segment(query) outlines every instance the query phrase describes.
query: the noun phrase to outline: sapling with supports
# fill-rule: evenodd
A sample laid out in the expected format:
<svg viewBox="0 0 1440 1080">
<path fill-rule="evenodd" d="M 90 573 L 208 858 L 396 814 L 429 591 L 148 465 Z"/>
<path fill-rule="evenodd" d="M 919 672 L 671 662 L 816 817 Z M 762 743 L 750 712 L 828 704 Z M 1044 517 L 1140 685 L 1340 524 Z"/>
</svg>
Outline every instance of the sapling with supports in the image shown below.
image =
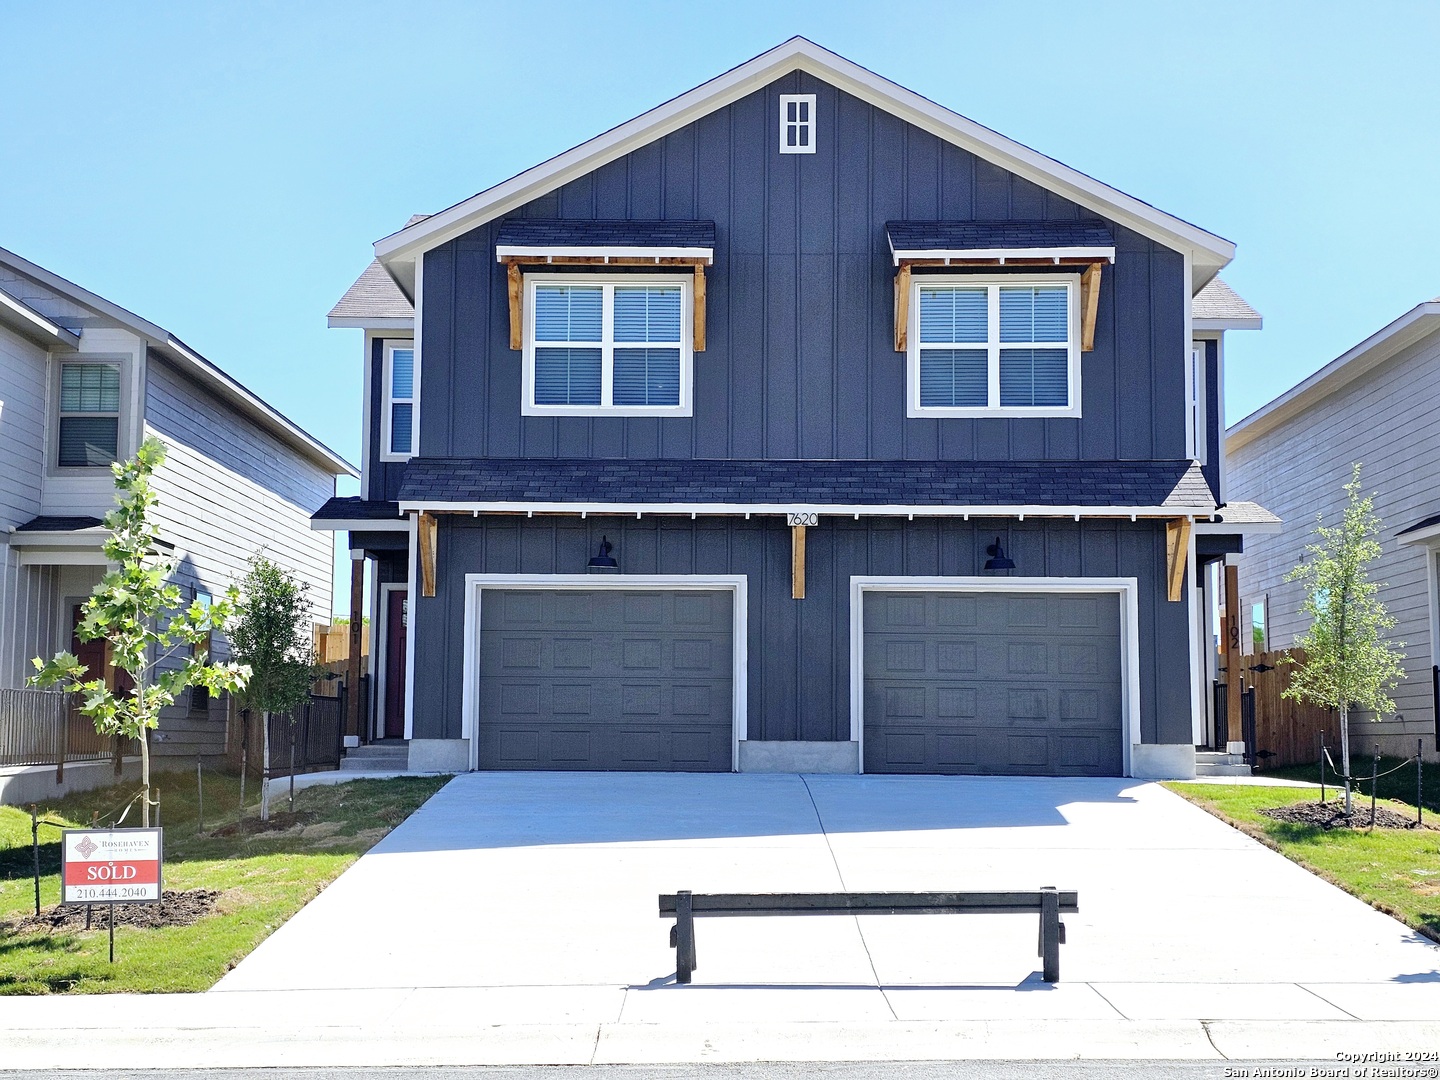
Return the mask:
<svg viewBox="0 0 1440 1080">
<path fill-rule="evenodd" d="M 207 651 L 213 630 L 224 630 L 239 596 L 234 587 L 207 606 L 197 599 L 184 606 L 179 586 L 172 581 L 179 559 L 161 548 L 154 512 L 159 500 L 151 486 L 152 475 L 165 461 L 165 444 L 153 437 L 146 439 L 132 459 L 113 464 L 117 506 L 103 520 L 109 532 L 102 549 L 110 568 L 85 603 L 75 633 L 80 642 L 105 639 L 113 668 L 128 674 L 134 689 L 123 693 L 101 672 L 89 672 L 73 653 L 61 651 L 48 661 L 33 658 L 37 673 L 28 681 L 35 687 L 53 687 L 79 696 L 79 711 L 91 719 L 99 734 L 137 740 L 141 753 L 142 825 L 149 827 L 152 803 L 148 734 L 158 726 L 160 715 L 188 687 L 201 686 L 213 693 L 241 690 L 250 673 L 242 663 L 212 663 Z"/>
<path fill-rule="evenodd" d="M 1404 642 L 1388 642 L 1385 635 L 1396 623 L 1377 594 L 1384 584 L 1369 580 L 1368 568 L 1382 552 L 1377 538 L 1381 522 L 1373 509 L 1373 498 L 1361 495 L 1361 464 L 1352 465 L 1352 480 L 1343 487 L 1348 497 L 1339 524 L 1330 527 L 1317 518 L 1316 541 L 1307 546 L 1303 560 L 1284 579 L 1303 583 L 1307 594 L 1302 610 L 1310 617 L 1311 627 L 1294 642 L 1306 651 L 1307 660 L 1298 666 L 1282 696 L 1339 710 L 1345 814 L 1352 812 L 1349 716 L 1352 709 L 1368 710 L 1376 717 L 1395 708 L 1386 692 L 1405 676 L 1400 664 Z"/>
</svg>

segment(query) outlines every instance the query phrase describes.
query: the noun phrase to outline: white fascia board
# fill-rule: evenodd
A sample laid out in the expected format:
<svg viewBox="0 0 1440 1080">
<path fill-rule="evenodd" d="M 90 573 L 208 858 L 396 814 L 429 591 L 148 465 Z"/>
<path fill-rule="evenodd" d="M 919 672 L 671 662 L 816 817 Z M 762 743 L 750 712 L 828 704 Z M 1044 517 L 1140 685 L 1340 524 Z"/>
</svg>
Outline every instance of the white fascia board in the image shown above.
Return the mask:
<svg viewBox="0 0 1440 1080">
<path fill-rule="evenodd" d="M 21 333 L 46 345 L 58 345 L 70 349 L 79 349 L 80 335 L 55 323 L 17 298 L 0 289 L 0 319 L 14 326 Z"/>
<path fill-rule="evenodd" d="M 109 530 L 97 526 L 81 530 L 55 531 L 11 531 L 8 542 L 10 546 L 20 548 L 32 547 L 41 548 L 88 548 L 99 550 L 111 534 Z"/>
<path fill-rule="evenodd" d="M 1193 250 L 1197 264 L 1213 271 L 1233 260 L 1236 245 L 1126 194 L 954 112 L 801 37 L 796 37 L 665 103 L 547 161 L 376 242 L 375 254 L 384 264 L 412 262 L 420 252 L 434 248 L 743 97 L 790 72 L 803 70 L 948 142 L 961 146 L 1001 167 L 1176 250 Z"/>
<path fill-rule="evenodd" d="M 504 245 L 496 248 L 497 261 L 503 262 L 506 258 L 532 258 L 549 260 L 558 257 L 602 258 L 606 260 L 623 258 L 703 260 L 707 266 L 713 263 L 713 249 L 705 247 L 607 246 L 548 246 L 540 245 L 518 246 Z"/>
<path fill-rule="evenodd" d="M 455 502 L 400 500 L 401 512 L 430 511 L 479 514 L 510 514 L 681 515 L 781 515 L 796 513 L 859 517 L 875 516 L 898 517 L 969 517 L 1122 518 L 1149 518 L 1208 517 L 1216 511 L 1213 505 L 1157 507 L 1153 506 L 1069 506 L 1031 505 L 931 506 L 815 504 L 802 503 L 772 504 L 629 504 L 510 502 Z"/>
<path fill-rule="evenodd" d="M 312 531 L 327 531 L 404 532 L 409 530 L 408 519 L 401 517 L 391 519 L 329 519 L 311 520 L 310 527 Z"/>
<path fill-rule="evenodd" d="M 1227 452 L 1236 450 L 1305 411 L 1429 334 L 1440 329 L 1440 302 L 1433 301 L 1418 305 L 1323 367 L 1317 372 L 1230 427 L 1225 434 Z"/>
<path fill-rule="evenodd" d="M 1252 317 L 1243 317 L 1212 319 L 1196 318 L 1192 321 L 1193 330 L 1197 332 L 1220 332 L 1230 330 L 1259 330 L 1263 328 L 1263 318 L 1258 315 Z"/>
<path fill-rule="evenodd" d="M 1440 546 L 1440 523 L 1405 534 L 1396 538 L 1399 545 L 1423 545 L 1429 547 Z"/>
<path fill-rule="evenodd" d="M 414 330 L 414 317 L 391 317 L 327 316 L 327 328 L 353 328 L 365 330 Z"/>
<path fill-rule="evenodd" d="M 1104 247 L 955 249 L 892 249 L 892 256 L 895 266 L 906 260 L 944 260 L 947 265 L 953 260 L 978 259 L 998 259 L 1002 264 L 1011 259 L 1043 259 L 1082 258 L 1113 263 L 1115 259 L 1115 247 Z"/>
</svg>

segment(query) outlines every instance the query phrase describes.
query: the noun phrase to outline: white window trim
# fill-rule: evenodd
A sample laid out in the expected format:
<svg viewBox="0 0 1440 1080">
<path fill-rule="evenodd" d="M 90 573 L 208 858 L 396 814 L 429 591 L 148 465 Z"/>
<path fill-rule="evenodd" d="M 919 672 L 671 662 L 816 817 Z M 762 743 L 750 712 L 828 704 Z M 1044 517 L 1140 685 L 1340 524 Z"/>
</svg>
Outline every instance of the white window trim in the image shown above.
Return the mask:
<svg viewBox="0 0 1440 1080">
<path fill-rule="evenodd" d="M 814 154 L 816 139 L 816 94 L 792 94 L 779 96 L 779 153 L 784 154 Z M 788 118 L 788 106 L 792 103 L 808 104 L 808 120 L 801 122 L 791 122 Z M 804 145 L 789 145 L 786 137 L 790 127 L 804 130 L 807 137 Z"/>
<path fill-rule="evenodd" d="M 913 275 L 911 279 L 907 327 L 907 418 L 961 417 L 1081 417 L 1081 356 L 1080 341 L 1079 274 L 1026 274 L 996 275 L 940 274 L 936 275 Z M 1003 343 L 999 341 L 998 285 L 1065 285 L 1068 295 L 1069 333 L 1067 375 L 1069 405 L 1065 407 L 1043 406 L 925 407 L 920 404 L 920 370 L 919 291 L 922 286 L 946 285 L 988 287 L 990 341 L 987 346 L 990 401 L 999 402 L 999 354 L 1002 348 L 1026 348 L 1024 343 Z M 976 346 L 958 345 L 956 349 Z"/>
<path fill-rule="evenodd" d="M 415 448 L 418 441 L 418 397 L 416 393 L 418 377 L 418 354 L 415 350 L 413 340 L 398 339 L 385 341 L 382 369 L 382 401 L 380 461 L 405 461 L 415 456 Z M 395 404 L 411 404 L 411 447 L 409 452 L 392 451 L 391 443 L 392 411 Z M 411 351 L 414 358 L 412 373 L 412 389 L 410 398 L 393 398 L 393 354 L 398 350 Z"/>
<path fill-rule="evenodd" d="M 998 592 L 1021 592 L 1066 594 L 1111 593 L 1120 596 L 1119 634 L 1121 645 L 1121 676 L 1123 776 L 1133 776 L 1133 746 L 1142 743 L 1140 724 L 1140 646 L 1137 578 L 1129 577 L 1103 578 L 1036 577 L 1020 578 L 960 577 L 852 576 L 850 580 L 850 674 L 851 740 L 859 745 L 859 772 L 864 772 L 864 633 L 863 604 L 866 593 L 917 591 L 959 593 Z"/>
<path fill-rule="evenodd" d="M 546 575 L 469 573 L 465 575 L 465 608 L 463 630 L 462 738 L 469 742 L 469 762 L 471 771 L 479 769 L 479 683 L 484 674 L 478 669 L 482 598 L 486 590 L 541 589 L 594 591 L 604 589 L 682 591 L 686 590 L 729 591 L 732 595 L 732 772 L 739 772 L 739 743 L 748 740 L 748 578 L 744 575 L 623 575 L 603 579 L 590 575 Z M 408 659 L 414 663 L 413 635 Z M 412 636 L 416 619 L 409 619 Z M 407 739 L 412 731 L 407 720 Z"/>
<path fill-rule="evenodd" d="M 1202 465 L 1208 464 L 1208 403 L 1207 390 L 1208 368 L 1208 349 L 1205 339 L 1192 339 L 1191 359 L 1187 376 L 1188 401 L 1187 406 L 1187 454 Z"/>
<path fill-rule="evenodd" d="M 692 275 L 668 274 L 620 275 L 612 274 L 526 274 L 524 280 L 524 339 L 521 413 L 525 416 L 550 416 L 687 417 L 693 415 L 693 281 Z M 613 394 L 613 354 L 617 344 L 613 339 L 613 289 L 617 286 L 636 286 L 659 285 L 681 288 L 680 369 L 679 403 L 674 406 L 618 406 L 606 403 Z M 606 295 L 602 305 L 602 338 L 601 405 L 539 405 L 535 403 L 535 292 L 538 285 L 579 285 L 605 288 Z M 546 346 L 564 347 L 564 343 L 546 342 Z M 632 343 L 622 343 L 618 346 L 624 348 Z"/>
<path fill-rule="evenodd" d="M 111 465 L 65 465 L 60 462 L 60 435 L 61 421 L 66 418 L 85 417 L 114 418 L 116 423 L 116 462 L 128 459 L 125 425 L 126 413 L 125 405 L 127 365 L 121 358 L 108 355 L 89 355 L 81 353 L 61 359 L 55 370 L 55 432 L 51 467 L 57 475 L 80 475 L 104 470 L 108 475 Z M 120 383 L 118 406 L 114 412 L 68 412 L 63 409 L 63 374 L 66 366 L 108 366 L 116 369 Z"/>
</svg>

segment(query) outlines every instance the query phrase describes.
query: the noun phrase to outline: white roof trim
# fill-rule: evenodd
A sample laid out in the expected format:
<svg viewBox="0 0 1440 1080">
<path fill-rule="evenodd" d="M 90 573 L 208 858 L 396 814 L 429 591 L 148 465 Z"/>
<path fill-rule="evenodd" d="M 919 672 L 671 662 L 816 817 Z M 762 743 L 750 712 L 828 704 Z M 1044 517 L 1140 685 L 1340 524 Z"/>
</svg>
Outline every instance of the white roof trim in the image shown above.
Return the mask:
<svg viewBox="0 0 1440 1080">
<path fill-rule="evenodd" d="M 74 548 L 100 548 L 111 534 L 110 530 L 102 525 L 73 530 L 12 530 L 9 535 L 8 542 L 11 547 Z"/>
<path fill-rule="evenodd" d="M 411 330 L 414 326 L 414 317 L 404 317 L 327 316 L 327 328 L 354 328 L 374 330 Z"/>
<path fill-rule="evenodd" d="M 1440 546 L 1440 523 L 1432 525 L 1397 537 L 1397 544 L 1402 545 L 1423 545 L 1429 547 Z"/>
<path fill-rule="evenodd" d="M 375 254 L 384 264 L 411 262 L 422 252 L 438 246 L 743 97 L 791 71 L 802 70 L 908 122 L 1167 246 L 1193 253 L 1205 279 L 1234 258 L 1235 244 L 1160 210 L 958 114 L 801 37 L 797 36 L 709 81 L 574 148 L 376 242 Z"/>
<path fill-rule="evenodd" d="M 1263 328 L 1263 318 L 1258 315 L 1252 317 L 1241 317 L 1212 319 L 1196 318 L 1192 320 L 1192 330 L 1199 332 L 1211 332 L 1233 330 L 1259 330 Z"/>
<path fill-rule="evenodd" d="M 519 246 L 506 245 L 497 247 L 497 262 L 511 257 L 552 259 L 558 257 L 604 258 L 607 262 L 611 258 L 676 259 L 702 260 L 708 265 L 713 264 L 713 249 L 708 247 L 616 246 L 573 246 L 531 245 Z"/>
<path fill-rule="evenodd" d="M 390 531 L 401 532 L 408 532 L 410 526 L 408 517 L 396 517 L 398 518 L 366 519 L 312 519 L 310 525 L 311 531 L 327 531 L 336 532 L 341 531 L 386 532 Z"/>
<path fill-rule="evenodd" d="M 401 511 L 449 511 L 471 513 L 577 514 L 730 515 L 810 513 L 836 516 L 979 517 L 1116 518 L 1139 517 L 1208 517 L 1216 511 L 1214 505 L 1160 507 L 1150 506 L 1131 506 L 972 505 L 935 506 L 819 504 L 800 503 L 762 504 L 697 503 L 693 504 L 632 504 L 584 502 L 491 502 L 400 500 Z"/>
<path fill-rule="evenodd" d="M 931 259 L 943 259 L 948 266 L 951 260 L 966 259 L 998 259 L 1002 265 L 1009 259 L 1029 259 L 1044 258 L 1057 260 L 1063 258 L 1084 258 L 1113 263 L 1115 259 L 1115 247 L 1028 248 L 998 248 L 976 249 L 949 248 L 941 249 L 892 249 L 894 264 L 898 266 L 902 260 Z"/>
<path fill-rule="evenodd" d="M 1420 304 L 1352 348 L 1309 377 L 1230 427 L 1226 433 L 1227 451 L 1237 449 L 1307 410 L 1440 327 L 1440 299 Z"/>
<path fill-rule="evenodd" d="M 0 262 L 83 304 L 114 320 L 142 337 L 210 389 L 215 390 L 251 416 L 325 464 L 336 474 L 359 477 L 358 471 L 344 459 L 218 367 L 196 353 L 165 329 L 7 250 L 0 248 Z"/>
<path fill-rule="evenodd" d="M 0 318 L 7 313 L 13 316 L 27 334 L 44 340 L 48 343 L 54 343 L 76 350 L 80 342 L 80 335 L 55 323 L 17 298 L 0 289 Z"/>
</svg>

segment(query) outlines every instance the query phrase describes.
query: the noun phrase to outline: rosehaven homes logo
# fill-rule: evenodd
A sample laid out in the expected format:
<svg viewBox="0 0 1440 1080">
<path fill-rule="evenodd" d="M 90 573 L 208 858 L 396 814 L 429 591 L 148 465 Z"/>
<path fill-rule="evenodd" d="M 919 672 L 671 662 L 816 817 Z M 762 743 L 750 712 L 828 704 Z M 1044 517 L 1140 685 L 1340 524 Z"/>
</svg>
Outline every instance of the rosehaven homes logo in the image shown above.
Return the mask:
<svg viewBox="0 0 1440 1080">
<path fill-rule="evenodd" d="M 162 886 L 162 830 L 156 829 L 65 830 L 63 835 L 62 904 L 159 903 Z"/>
</svg>

